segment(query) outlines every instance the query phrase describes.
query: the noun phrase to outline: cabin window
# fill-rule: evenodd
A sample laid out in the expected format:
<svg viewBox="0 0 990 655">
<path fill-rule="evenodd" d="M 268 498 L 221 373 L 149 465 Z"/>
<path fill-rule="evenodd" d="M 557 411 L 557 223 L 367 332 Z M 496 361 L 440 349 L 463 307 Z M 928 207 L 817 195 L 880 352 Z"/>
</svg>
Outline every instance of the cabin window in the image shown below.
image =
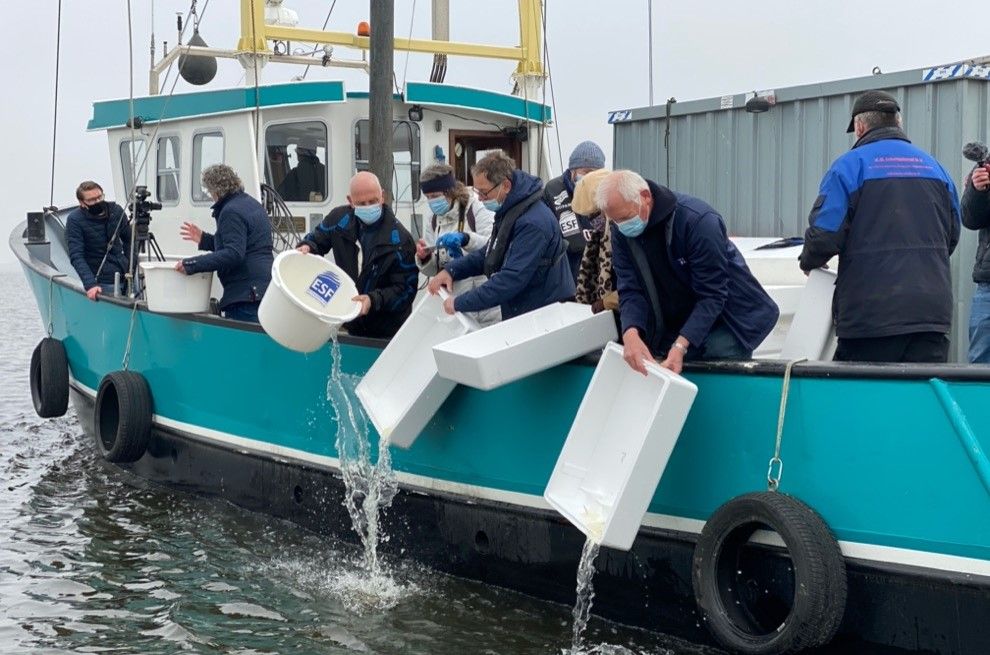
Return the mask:
<svg viewBox="0 0 990 655">
<path fill-rule="evenodd" d="M 271 125 L 265 131 L 265 182 L 274 188 L 286 202 L 314 203 L 322 204 L 328 200 L 329 185 L 327 176 L 328 138 L 326 124 L 316 121 Z"/>
<path fill-rule="evenodd" d="M 413 202 L 419 200 L 420 196 L 419 180 L 421 167 L 420 160 L 420 131 L 419 124 L 411 121 L 399 120 L 393 122 L 393 131 L 394 175 L 393 182 L 394 202 Z M 363 119 L 355 123 L 355 166 L 358 171 L 370 170 L 370 124 L 369 120 Z"/>
<path fill-rule="evenodd" d="M 135 182 L 134 168 L 136 167 L 138 172 L 137 179 L 137 184 L 145 184 L 145 178 L 147 150 L 147 143 L 142 139 L 135 140 L 125 140 L 121 142 L 120 147 L 121 168 L 124 182 L 124 192 L 127 197 L 131 196 Z"/>
<path fill-rule="evenodd" d="M 179 140 L 177 136 L 159 137 L 157 144 L 157 181 L 156 192 L 158 201 L 165 204 L 177 204 L 179 197 Z"/>
<path fill-rule="evenodd" d="M 211 202 L 212 198 L 206 188 L 202 186 L 201 179 L 203 170 L 212 165 L 224 163 L 224 137 L 221 131 L 197 133 L 193 138 L 193 156 L 192 197 L 194 202 Z"/>
</svg>

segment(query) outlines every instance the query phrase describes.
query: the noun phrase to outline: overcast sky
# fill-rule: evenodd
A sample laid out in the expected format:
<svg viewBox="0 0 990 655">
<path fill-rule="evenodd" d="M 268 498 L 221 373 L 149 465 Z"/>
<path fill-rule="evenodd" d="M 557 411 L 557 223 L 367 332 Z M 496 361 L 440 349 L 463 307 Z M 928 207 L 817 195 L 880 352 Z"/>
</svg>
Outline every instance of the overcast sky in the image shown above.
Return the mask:
<svg viewBox="0 0 990 655">
<path fill-rule="evenodd" d="M 781 0 L 684 0 L 654 0 L 654 94 L 657 104 L 674 95 L 679 101 L 868 75 L 875 65 L 888 72 L 948 63 L 990 54 L 983 13 L 962 4 L 952 8 L 926 0 L 903 0 L 899 3 Z M 606 122 L 606 111 L 649 104 L 647 0 L 547 0 L 549 61 L 556 92 L 556 113 L 564 159 L 579 140 L 594 139 L 611 155 L 611 131 Z M 0 220 L 0 263 L 13 260 L 5 244 L 10 230 L 29 211 L 49 202 L 57 0 L 5 3 L 0 33 L 4 54 L 0 79 L 6 87 L 0 102 L 5 153 L 0 162 L 0 190 L 5 201 Z M 54 202 L 63 205 L 73 202 L 73 189 L 81 179 L 109 180 L 109 157 L 105 134 L 84 132 L 95 100 L 128 96 L 128 36 L 126 0 L 63 0 L 61 72 Z M 519 37 L 516 2 L 512 0 L 451 0 L 451 40 L 514 45 Z M 512 63 L 452 57 L 446 82 L 508 92 Z M 214 47 L 235 48 L 239 27 L 237 0 L 199 0 L 202 36 Z M 135 94 L 146 95 L 152 13 L 149 0 L 132 0 L 134 38 Z M 430 37 L 430 0 L 396 0 L 396 34 Z M 175 44 L 175 13 L 188 11 L 189 0 L 155 0 L 153 17 L 159 58 L 163 39 Z M 329 29 L 350 30 L 368 16 L 368 0 L 338 0 Z M 285 0 L 300 15 L 300 26 L 320 28 L 331 4 L 329 0 Z M 395 53 L 398 79 L 423 80 L 429 78 L 430 56 Z M 311 68 L 307 79 L 344 79 L 351 90 L 368 88 L 364 75 L 341 69 Z M 242 68 L 232 60 L 220 60 L 220 71 L 211 88 L 243 84 Z M 302 67 L 271 65 L 265 71 L 265 82 L 283 82 L 302 72 Z M 181 81 L 175 92 L 191 90 Z"/>
</svg>

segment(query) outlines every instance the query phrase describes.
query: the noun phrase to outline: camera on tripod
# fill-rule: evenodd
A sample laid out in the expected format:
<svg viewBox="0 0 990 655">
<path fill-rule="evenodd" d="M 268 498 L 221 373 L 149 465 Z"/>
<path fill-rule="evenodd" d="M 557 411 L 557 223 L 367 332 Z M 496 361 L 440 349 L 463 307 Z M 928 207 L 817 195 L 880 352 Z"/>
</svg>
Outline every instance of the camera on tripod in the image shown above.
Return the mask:
<svg viewBox="0 0 990 655">
<path fill-rule="evenodd" d="M 131 214 L 133 218 L 133 228 L 135 239 L 140 242 L 148 241 L 150 234 L 149 228 L 151 219 L 151 211 L 163 209 L 160 202 L 149 201 L 148 199 L 151 194 L 147 187 L 142 185 L 135 188 L 134 196 L 135 200 L 128 204 L 128 210 Z"/>
</svg>

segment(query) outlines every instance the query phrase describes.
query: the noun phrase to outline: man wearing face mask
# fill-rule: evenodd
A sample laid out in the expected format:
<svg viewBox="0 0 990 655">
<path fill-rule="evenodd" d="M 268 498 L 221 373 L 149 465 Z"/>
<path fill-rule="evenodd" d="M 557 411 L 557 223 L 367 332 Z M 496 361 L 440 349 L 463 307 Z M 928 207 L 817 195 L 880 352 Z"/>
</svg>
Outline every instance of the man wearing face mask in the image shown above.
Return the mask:
<svg viewBox="0 0 990 655">
<path fill-rule="evenodd" d="M 70 261 L 78 274 L 88 297 L 94 301 L 102 293 L 110 294 L 114 293 L 114 277 L 118 272 L 122 280 L 128 269 L 131 233 L 130 224 L 122 207 L 105 199 L 102 187 L 94 181 L 84 181 L 77 187 L 76 196 L 80 205 L 67 216 L 66 235 Z"/>
<path fill-rule="evenodd" d="M 777 306 L 750 272 L 743 257 L 728 238 L 722 217 L 702 200 L 667 189 L 628 170 L 612 172 L 598 185 L 596 203 L 612 223 L 613 266 L 617 278 L 625 360 L 635 371 L 645 374 L 644 360 L 652 361 L 655 353 L 663 356 L 662 366 L 680 374 L 684 360 L 751 359 L 753 351 L 772 330 L 780 314 Z"/>
<path fill-rule="evenodd" d="M 359 172 L 350 180 L 348 204 L 333 209 L 312 233 L 307 234 L 297 248 L 300 252 L 324 255 L 332 251 L 335 263 L 354 279 L 360 294 L 353 299 L 361 303 L 361 315 L 344 326 L 351 335 L 378 338 L 391 338 L 409 315 L 417 289 L 418 270 L 415 260 L 416 246 L 411 234 L 397 220 L 389 206 L 385 204 L 383 190 L 377 177 L 371 172 Z"/>
<path fill-rule="evenodd" d="M 450 291 L 454 282 L 484 274 L 487 280 L 475 288 L 447 299 L 444 304 L 446 312 L 476 312 L 500 306 L 502 320 L 508 319 L 556 302 L 574 299 L 575 283 L 565 256 L 567 248 L 554 215 L 542 200 L 543 192 L 541 179 L 515 168 L 515 162 L 499 150 L 482 158 L 472 169 L 475 192 L 488 210 L 495 212 L 492 234 L 486 247 L 448 262 L 440 273 L 431 279 L 428 287 L 431 294 L 436 294 L 442 286 Z"/>
<path fill-rule="evenodd" d="M 584 141 L 574 148 L 568 160 L 568 167 L 560 176 L 547 181 L 544 192 L 544 201 L 556 215 L 562 233 L 568 244 L 567 256 L 573 277 L 577 280 L 584 250 L 587 242 L 584 237 L 585 231 L 593 227 L 587 218 L 573 211 L 572 204 L 576 185 L 585 175 L 605 167 L 605 156 L 601 148 L 592 141 Z"/>
</svg>

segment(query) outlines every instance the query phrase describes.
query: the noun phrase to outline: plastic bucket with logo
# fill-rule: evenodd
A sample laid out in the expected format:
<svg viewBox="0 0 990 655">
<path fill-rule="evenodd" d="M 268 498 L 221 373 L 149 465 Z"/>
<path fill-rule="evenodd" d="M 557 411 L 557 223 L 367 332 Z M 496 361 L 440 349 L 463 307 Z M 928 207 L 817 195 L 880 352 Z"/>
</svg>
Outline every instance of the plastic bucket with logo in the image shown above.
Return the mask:
<svg viewBox="0 0 990 655">
<path fill-rule="evenodd" d="M 287 348 L 306 353 L 316 351 L 327 342 L 340 325 L 356 318 L 360 314 L 361 305 L 351 299 L 358 294 L 355 283 L 341 268 L 322 257 L 291 250 L 279 254 L 275 259 L 272 270 L 272 280 L 259 306 L 259 321 L 266 332 L 277 342 Z"/>
</svg>

